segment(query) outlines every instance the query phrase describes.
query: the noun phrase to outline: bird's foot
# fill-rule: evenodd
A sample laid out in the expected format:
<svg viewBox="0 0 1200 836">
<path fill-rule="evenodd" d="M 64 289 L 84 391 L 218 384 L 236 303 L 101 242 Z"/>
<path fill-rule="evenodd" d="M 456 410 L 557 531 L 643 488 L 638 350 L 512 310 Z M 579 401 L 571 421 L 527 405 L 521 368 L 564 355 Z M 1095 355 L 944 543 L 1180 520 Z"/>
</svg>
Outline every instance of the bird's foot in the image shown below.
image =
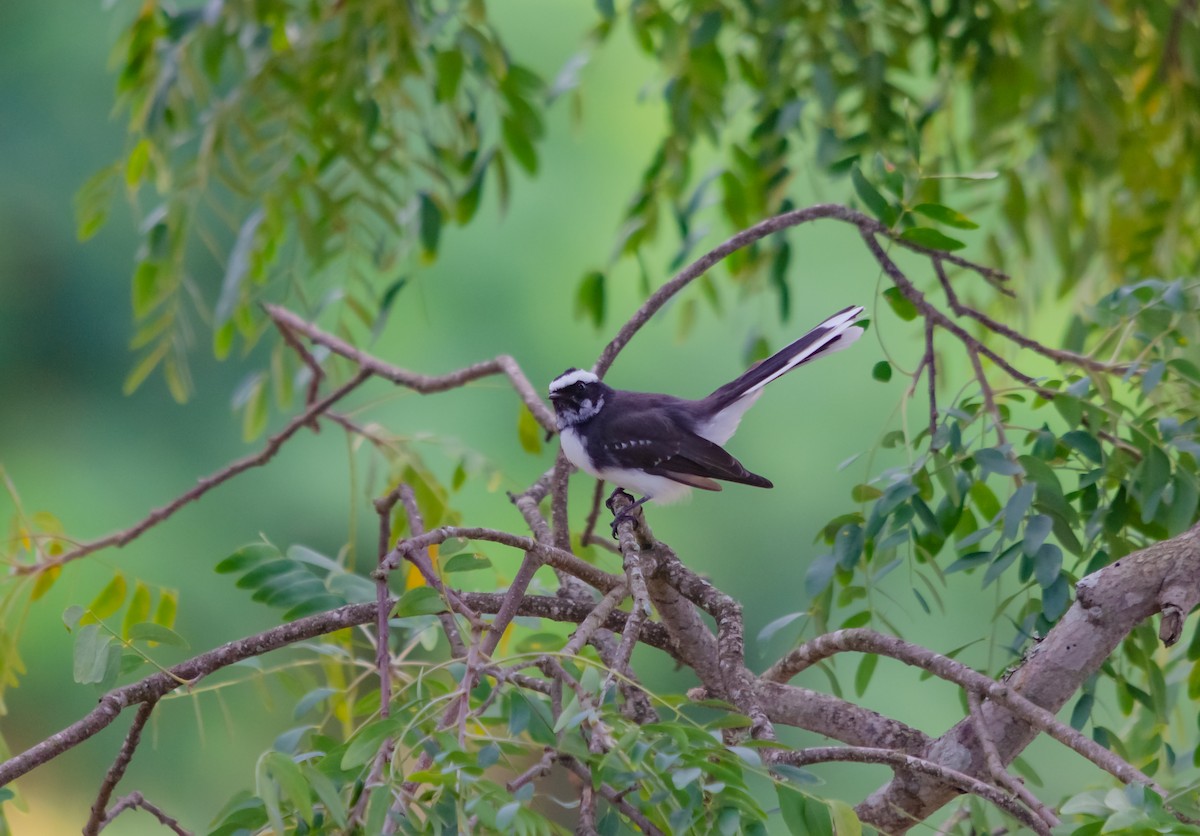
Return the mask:
<svg viewBox="0 0 1200 836">
<path fill-rule="evenodd" d="M 618 528 L 619 524 L 628 520 L 635 519 L 635 512 L 650 498 L 647 496 L 635 501 L 632 495 L 618 487 L 612 493 L 605 502 L 606 507 L 615 515 L 611 523 L 612 535 L 614 539 L 619 539 Z M 623 506 L 619 511 L 617 507 L 619 498 L 624 500 L 630 504 L 619 503 Z"/>
</svg>

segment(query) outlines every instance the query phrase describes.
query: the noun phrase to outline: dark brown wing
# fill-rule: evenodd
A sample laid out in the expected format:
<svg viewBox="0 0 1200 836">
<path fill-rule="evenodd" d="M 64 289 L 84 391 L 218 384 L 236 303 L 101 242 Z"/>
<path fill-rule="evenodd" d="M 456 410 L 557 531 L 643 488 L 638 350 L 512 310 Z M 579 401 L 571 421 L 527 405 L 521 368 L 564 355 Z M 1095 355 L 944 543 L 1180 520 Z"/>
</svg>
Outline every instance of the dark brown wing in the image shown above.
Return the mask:
<svg viewBox="0 0 1200 836">
<path fill-rule="evenodd" d="M 605 420 L 604 432 L 596 435 L 610 440 L 602 449 L 593 451 L 601 466 L 615 466 L 635 468 L 705 490 L 720 490 L 720 485 L 713 481 L 717 479 L 767 488 L 773 487 L 770 481 L 747 470 L 739 461 L 720 446 L 691 432 L 674 419 L 670 410 L 630 410 L 611 409 L 602 411 L 601 415 Z"/>
</svg>

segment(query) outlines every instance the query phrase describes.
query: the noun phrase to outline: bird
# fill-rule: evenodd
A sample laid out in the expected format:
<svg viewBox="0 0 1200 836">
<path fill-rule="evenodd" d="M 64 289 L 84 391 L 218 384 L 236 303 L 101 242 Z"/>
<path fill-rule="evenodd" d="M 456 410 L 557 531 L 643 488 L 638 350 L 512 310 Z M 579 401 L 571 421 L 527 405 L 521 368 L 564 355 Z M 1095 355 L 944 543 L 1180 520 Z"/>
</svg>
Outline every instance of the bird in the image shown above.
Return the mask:
<svg viewBox="0 0 1200 836">
<path fill-rule="evenodd" d="M 829 317 L 794 342 L 700 400 L 691 400 L 664 394 L 618 390 L 605 383 L 592 371 L 570 367 L 549 384 L 549 397 L 554 408 L 562 452 L 572 464 L 591 475 L 642 496 L 612 521 L 615 536 L 617 524 L 650 499 L 663 505 L 680 499 L 694 489 L 721 491 L 720 480 L 764 488 L 774 487 L 770 480 L 747 469 L 722 446 L 733 436 L 745 412 L 758 400 L 765 386 L 793 369 L 819 357 L 847 348 L 864 333 L 858 321 L 865 308 L 852 305 Z"/>
</svg>

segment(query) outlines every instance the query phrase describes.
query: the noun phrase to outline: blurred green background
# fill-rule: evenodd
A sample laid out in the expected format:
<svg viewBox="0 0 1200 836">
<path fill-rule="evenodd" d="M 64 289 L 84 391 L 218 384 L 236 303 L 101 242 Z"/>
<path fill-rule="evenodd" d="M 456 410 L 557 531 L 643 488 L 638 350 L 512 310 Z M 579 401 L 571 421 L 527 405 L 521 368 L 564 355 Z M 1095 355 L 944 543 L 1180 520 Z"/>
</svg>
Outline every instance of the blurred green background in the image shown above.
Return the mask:
<svg viewBox="0 0 1200 836">
<path fill-rule="evenodd" d="M 243 445 L 229 393 L 264 353 L 216 363 L 202 334 L 193 357 L 197 395 L 178 406 L 155 375 L 129 398 L 120 389 L 131 364 L 129 280 L 135 245 L 128 212 L 118 204 L 103 232 L 84 246 L 75 238 L 71 196 L 89 175 L 118 156 L 124 142 L 121 118 L 113 116 L 107 54 L 120 18 L 97 3 L 68 4 L 10 0 L 0 4 L 0 461 L 28 511 L 49 510 L 80 540 L 123 528 L 255 445 Z M 384 335 L 370 350 L 410 370 L 436 374 L 500 353 L 511 353 L 539 387 L 568 365 L 590 365 L 612 330 L 640 302 L 639 278 L 627 263 L 610 274 L 609 326 L 601 333 L 573 315 L 576 283 L 584 271 L 604 264 L 662 115 L 659 103 L 645 92 L 651 68 L 618 36 L 584 70 L 582 119 L 574 121 L 565 102 L 553 109 L 539 177 L 518 181 L 511 209 L 502 216 L 491 193 L 472 228 L 446 232 L 439 260 L 404 289 Z M 750 666 L 760 670 L 796 638 L 800 621 L 762 645 L 752 639 L 771 620 L 806 607 L 803 581 L 820 524 L 850 507 L 849 488 L 881 467 L 873 445 L 898 422 L 904 377 L 883 385 L 871 379 L 871 366 L 883 356 L 877 333 L 902 367 L 913 368 L 918 335 L 885 316 L 858 346 L 774 386 L 729 446 L 749 467 L 776 482 L 773 492 L 736 486 L 649 514 L 654 530 L 688 562 L 745 604 Z M 31 607 L 21 653 L 29 672 L 9 697 L 0 728 L 11 751 L 21 751 L 88 711 L 98 693 L 72 681 L 71 639 L 59 617 L 67 605 L 88 603 L 116 568 L 149 584 L 180 590 L 179 630 L 197 652 L 277 623 L 277 615 L 212 571 L 217 561 L 261 532 L 281 547 L 298 542 L 335 555 L 353 530 L 370 543 L 363 472 L 352 473 L 345 435 L 331 427 L 291 441 L 273 464 L 224 486 L 123 550 L 108 550 L 71 565 L 49 595 Z M 874 303 L 879 276 L 853 229 L 830 224 L 792 232 L 794 321 L 780 324 L 773 298 L 761 293 L 743 301 L 727 281 L 718 283 L 728 311 L 719 319 L 706 307 L 685 339 L 671 308 L 634 340 L 608 376 L 613 385 L 700 396 L 740 372 L 750 336 L 762 329 L 776 348 L 841 306 Z M 254 760 L 292 721 L 288 696 L 260 684 L 248 668 L 240 685 L 181 694 L 161 707 L 117 795 L 136 789 L 197 830 L 236 789 L 253 786 Z M 517 400 L 501 382 L 489 381 L 429 399 L 374 384 L 355 403 L 362 416 L 417 439 L 437 473 L 448 474 L 461 450 L 478 451 L 504 474 L 498 490 L 468 483 L 458 503 L 467 522 L 520 530 L 520 519 L 502 493 L 526 485 L 552 463 L 552 443 L 537 456 L 522 451 L 516 436 Z M 29 813 L 12 818 L 17 834 L 77 832 L 129 721 L 124 717 L 98 737 L 19 782 Z M 924 616 L 903 568 L 875 593 L 906 637 L 943 652 L 981 638 L 973 664 L 1002 663 L 987 650 L 989 612 L 1000 590 L 979 591 L 975 579 L 943 591 L 945 611 Z M 592 17 L 590 5 L 519 0 L 492 11 L 519 59 L 550 79 L 575 51 Z M 963 715 L 957 691 L 884 661 L 863 702 L 936 735 Z M 831 764 L 816 771 L 829 783 L 819 791 L 854 802 L 888 777 L 883 768 Z M 665 657 L 645 651 L 639 662 L 649 686 L 677 692 L 695 684 L 672 673 Z M 846 199 L 846 188 L 813 178 L 803 180 L 797 204 Z M 124 815 L 108 833 L 161 832 L 148 815 Z M 1059 754 L 1044 744 L 1027 754 L 1048 780 L 1058 771 Z M 578 520 L 592 484 L 579 477 L 574 493 Z M 215 299 L 221 276 L 196 276 L 198 287 Z M 494 553 L 502 571 L 514 572 L 519 555 Z M 799 682 L 825 690 L 826 678 L 814 670 Z M 662 281 L 669 252 L 647 262 Z M 848 682 L 858 659 L 838 663 Z M 0 496 L 5 521 L 14 509 L 7 494 Z"/>
</svg>

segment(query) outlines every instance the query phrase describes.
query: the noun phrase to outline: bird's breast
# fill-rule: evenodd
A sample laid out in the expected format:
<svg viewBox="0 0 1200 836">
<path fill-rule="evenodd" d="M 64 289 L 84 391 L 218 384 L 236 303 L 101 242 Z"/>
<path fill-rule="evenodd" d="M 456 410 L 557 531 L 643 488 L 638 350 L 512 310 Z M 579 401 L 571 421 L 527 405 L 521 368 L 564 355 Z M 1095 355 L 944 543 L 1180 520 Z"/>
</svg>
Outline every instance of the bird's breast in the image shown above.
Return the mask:
<svg viewBox="0 0 1200 836">
<path fill-rule="evenodd" d="M 600 478 L 599 471 L 595 469 L 592 457 L 587 454 L 583 440 L 575 427 L 566 427 L 560 434 L 560 442 L 561 448 L 566 458 L 577 467 L 593 476 Z"/>
</svg>

